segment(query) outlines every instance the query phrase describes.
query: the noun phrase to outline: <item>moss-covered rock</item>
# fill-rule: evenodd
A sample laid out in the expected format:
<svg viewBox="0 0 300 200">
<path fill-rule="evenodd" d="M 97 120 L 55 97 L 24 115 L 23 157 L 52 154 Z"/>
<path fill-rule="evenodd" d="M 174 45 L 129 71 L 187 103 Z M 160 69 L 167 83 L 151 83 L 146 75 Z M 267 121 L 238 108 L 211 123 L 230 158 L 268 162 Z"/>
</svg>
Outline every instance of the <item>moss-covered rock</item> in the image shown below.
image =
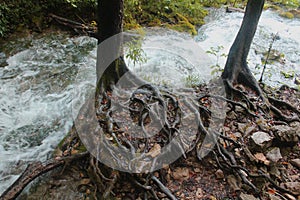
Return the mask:
<svg viewBox="0 0 300 200">
<path fill-rule="evenodd" d="M 289 19 L 293 19 L 294 17 L 293 13 L 286 11 L 288 12 L 281 12 L 280 15 L 281 16 Z"/>
<path fill-rule="evenodd" d="M 292 9 L 293 10 L 289 10 L 289 13 L 293 14 L 295 18 L 300 18 L 300 10 Z"/>
</svg>

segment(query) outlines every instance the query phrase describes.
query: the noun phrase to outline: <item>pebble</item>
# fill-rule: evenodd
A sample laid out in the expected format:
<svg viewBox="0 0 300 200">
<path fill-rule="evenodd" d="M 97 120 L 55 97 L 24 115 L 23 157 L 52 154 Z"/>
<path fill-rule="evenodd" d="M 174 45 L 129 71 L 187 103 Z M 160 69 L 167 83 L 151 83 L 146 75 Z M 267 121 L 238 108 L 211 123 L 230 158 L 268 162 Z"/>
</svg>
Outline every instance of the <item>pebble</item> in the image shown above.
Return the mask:
<svg viewBox="0 0 300 200">
<path fill-rule="evenodd" d="M 219 179 L 224 179 L 224 172 L 220 169 L 218 169 L 215 174 L 218 180 Z"/>
<path fill-rule="evenodd" d="M 280 152 L 280 149 L 277 147 L 274 148 L 267 153 L 266 157 L 270 160 L 274 162 L 277 162 L 280 158 L 281 160 L 282 156 Z"/>
</svg>

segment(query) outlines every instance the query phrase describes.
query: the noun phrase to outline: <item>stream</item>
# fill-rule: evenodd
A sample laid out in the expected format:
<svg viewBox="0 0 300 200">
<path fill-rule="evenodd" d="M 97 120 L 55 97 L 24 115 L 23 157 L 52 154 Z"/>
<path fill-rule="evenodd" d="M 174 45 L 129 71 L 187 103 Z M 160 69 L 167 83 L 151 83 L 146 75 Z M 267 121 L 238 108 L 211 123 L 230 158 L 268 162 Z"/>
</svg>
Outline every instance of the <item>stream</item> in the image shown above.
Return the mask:
<svg viewBox="0 0 300 200">
<path fill-rule="evenodd" d="M 72 101 L 82 104 L 89 92 L 93 91 L 95 81 L 96 51 L 97 40 L 85 36 L 71 38 L 62 34 L 47 34 L 42 37 L 10 42 L 11 53 L 18 47 L 18 43 L 29 43 L 27 47 L 22 47 L 20 51 L 6 59 L 7 66 L 0 68 L 0 194 L 18 177 L 31 161 L 44 161 L 51 157 L 54 148 L 70 129 L 73 122 L 73 114 L 79 111 L 72 108 Z M 142 48 L 148 61 L 144 63 L 133 65 L 132 61 L 125 59 L 129 67 L 134 73 L 148 81 L 175 87 L 183 87 L 188 86 L 190 82 L 195 83 L 203 83 L 212 78 L 210 66 L 217 64 L 223 67 L 226 59 L 222 54 L 227 54 L 230 46 L 239 28 L 243 17 L 243 13 L 225 13 L 224 10 L 216 9 L 206 18 L 207 24 L 201 27 L 197 36 L 193 38 L 185 34 L 163 29 L 146 29 L 146 35 L 143 42 Z M 264 80 L 268 85 L 277 86 L 285 84 L 295 87 L 294 77 L 286 78 L 281 73 L 300 74 L 300 19 L 282 19 L 278 14 L 268 10 L 263 13 L 249 56 L 248 64 L 255 75 L 259 79 L 262 68 L 262 53 L 268 51 L 273 34 L 278 34 L 277 38 L 272 47 L 284 56 L 280 62 L 275 62 L 267 65 Z M 219 46 L 219 51 L 214 55 L 205 52 Z"/>
</svg>

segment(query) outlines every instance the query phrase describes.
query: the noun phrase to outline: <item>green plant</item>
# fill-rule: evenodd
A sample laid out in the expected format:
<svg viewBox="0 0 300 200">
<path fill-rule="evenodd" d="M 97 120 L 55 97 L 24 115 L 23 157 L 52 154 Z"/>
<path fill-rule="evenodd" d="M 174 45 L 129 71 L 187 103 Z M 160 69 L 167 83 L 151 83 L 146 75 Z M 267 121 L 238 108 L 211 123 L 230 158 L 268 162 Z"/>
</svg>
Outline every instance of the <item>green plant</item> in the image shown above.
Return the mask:
<svg viewBox="0 0 300 200">
<path fill-rule="evenodd" d="M 202 82 L 200 76 L 197 74 L 193 74 L 191 75 L 187 75 L 189 76 L 185 77 L 184 82 L 186 87 L 194 87 L 201 84 Z"/>
<path fill-rule="evenodd" d="M 289 79 L 296 77 L 295 76 L 295 71 L 290 71 L 284 72 L 286 71 L 280 71 L 281 75 L 285 76 L 284 77 L 284 78 Z"/>
<path fill-rule="evenodd" d="M 125 28 L 137 28 L 142 25 L 151 26 L 164 26 L 168 25 L 169 28 L 176 28 L 177 30 L 194 32 L 196 31 L 190 31 L 190 29 L 195 29 L 195 26 L 199 26 L 204 24 L 204 18 L 209 12 L 203 8 L 202 4 L 197 1 L 191 0 L 184 0 L 186 1 L 178 0 L 162 0 L 158 1 L 138 0 L 129 0 L 125 1 L 124 8 L 124 14 Z M 179 24 L 182 28 L 178 27 Z"/>
<path fill-rule="evenodd" d="M 8 20 L 5 15 L 5 13 L 7 13 L 9 9 L 5 3 L 1 3 L 0 6 L 0 36 L 3 37 L 7 31 L 8 29 Z"/>
<path fill-rule="evenodd" d="M 220 53 L 222 52 L 220 51 L 224 49 L 224 47 L 220 45 L 220 46 L 215 47 L 211 47 L 210 50 L 206 51 L 206 53 L 213 55 L 216 57 L 216 64 L 211 66 L 210 68 L 212 69 L 211 74 L 212 75 L 216 75 L 217 73 L 217 77 L 222 71 L 223 73 L 223 67 L 220 66 L 219 61 L 221 57 L 226 57 L 228 56 L 224 53 Z"/>
<path fill-rule="evenodd" d="M 145 33 L 144 33 L 142 29 L 138 30 L 138 37 L 137 37 L 131 41 L 125 43 L 125 44 L 127 51 L 125 56 L 128 60 L 129 58 L 129 62 L 133 62 L 133 65 L 140 64 L 140 65 L 146 62 L 147 62 L 147 58 L 146 54 L 143 50 L 142 47 L 143 37 Z"/>
</svg>

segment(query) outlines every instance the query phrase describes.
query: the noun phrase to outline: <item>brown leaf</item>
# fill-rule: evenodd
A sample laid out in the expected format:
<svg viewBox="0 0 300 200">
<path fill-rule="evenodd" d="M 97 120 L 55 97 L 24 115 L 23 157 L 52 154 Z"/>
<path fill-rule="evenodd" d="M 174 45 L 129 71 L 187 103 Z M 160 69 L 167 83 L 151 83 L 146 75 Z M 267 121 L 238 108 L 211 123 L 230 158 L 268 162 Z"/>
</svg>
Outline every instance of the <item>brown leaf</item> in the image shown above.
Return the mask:
<svg viewBox="0 0 300 200">
<path fill-rule="evenodd" d="M 161 146 L 158 144 L 154 144 L 154 145 L 146 155 L 148 156 L 152 156 L 150 157 L 154 158 L 160 154 L 161 152 Z"/>
</svg>

